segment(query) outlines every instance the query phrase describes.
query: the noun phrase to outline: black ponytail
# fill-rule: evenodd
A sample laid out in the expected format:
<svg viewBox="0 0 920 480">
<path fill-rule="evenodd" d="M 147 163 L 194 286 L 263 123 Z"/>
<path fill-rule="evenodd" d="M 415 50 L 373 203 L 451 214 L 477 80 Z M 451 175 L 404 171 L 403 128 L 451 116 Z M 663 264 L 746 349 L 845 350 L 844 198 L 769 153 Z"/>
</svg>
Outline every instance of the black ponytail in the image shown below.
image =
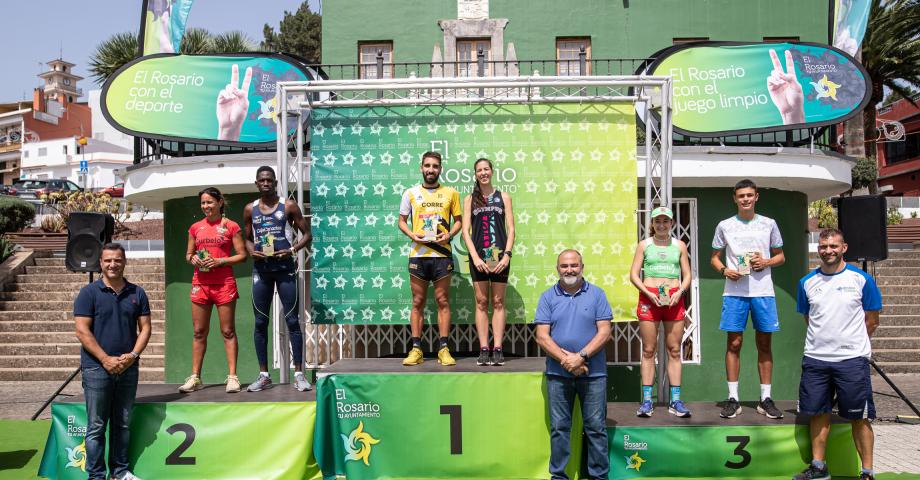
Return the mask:
<svg viewBox="0 0 920 480">
<path fill-rule="evenodd" d="M 474 163 L 473 172 L 474 182 L 472 204 L 471 206 L 473 210 L 480 208 L 486 205 L 486 201 L 483 197 L 479 181 L 476 175 L 476 167 L 480 162 L 484 162 L 488 163 L 490 170 L 495 171 L 492 163 L 489 159 L 483 158 L 479 158 Z"/>
</svg>

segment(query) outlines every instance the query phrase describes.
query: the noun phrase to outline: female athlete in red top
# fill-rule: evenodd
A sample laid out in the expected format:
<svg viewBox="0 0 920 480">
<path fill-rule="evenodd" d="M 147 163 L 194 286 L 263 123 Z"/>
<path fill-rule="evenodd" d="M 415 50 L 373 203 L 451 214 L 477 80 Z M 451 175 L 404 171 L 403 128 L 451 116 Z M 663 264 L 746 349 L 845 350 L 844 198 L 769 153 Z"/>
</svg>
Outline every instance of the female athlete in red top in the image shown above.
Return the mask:
<svg viewBox="0 0 920 480">
<path fill-rule="evenodd" d="M 203 388 L 200 378 L 200 374 L 207 343 L 212 307 L 216 304 L 229 368 L 226 391 L 230 393 L 240 392 L 240 385 L 236 373 L 238 346 L 235 330 L 235 301 L 239 297 L 231 265 L 245 261 L 247 255 L 245 245 L 239 225 L 223 216 L 225 206 L 223 196 L 217 188 L 209 187 L 199 192 L 200 206 L 206 218 L 190 226 L 187 247 L 186 260 L 195 267 L 190 296 L 192 303 L 193 338 L 192 355 L 192 374 L 180 388 L 180 392 L 188 393 Z M 235 254 L 231 256 L 231 247 Z"/>
</svg>

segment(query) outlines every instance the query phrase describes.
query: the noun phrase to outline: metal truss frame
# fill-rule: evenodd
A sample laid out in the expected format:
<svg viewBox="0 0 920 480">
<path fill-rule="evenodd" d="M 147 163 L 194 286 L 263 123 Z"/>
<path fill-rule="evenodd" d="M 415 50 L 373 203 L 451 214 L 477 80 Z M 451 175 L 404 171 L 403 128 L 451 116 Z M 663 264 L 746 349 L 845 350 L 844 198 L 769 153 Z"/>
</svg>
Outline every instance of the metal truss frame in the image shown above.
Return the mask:
<svg viewBox="0 0 920 480">
<path fill-rule="evenodd" d="M 650 213 L 655 206 L 671 204 L 672 117 L 671 113 L 672 81 L 668 76 L 535 76 L 372 79 L 281 82 L 277 84 L 275 100 L 278 114 L 277 171 L 289 181 L 279 183 L 279 195 L 283 198 L 291 197 L 304 206 L 304 184 L 308 182 L 311 158 L 303 152 L 304 131 L 309 129 L 312 110 L 339 107 L 382 107 L 408 105 L 555 103 L 633 102 L 645 126 L 636 158 L 645 165 L 644 201 L 636 215 L 641 215 L 639 237 L 649 235 Z M 304 327 L 305 360 L 309 368 L 323 368 L 342 358 L 368 358 L 401 354 L 410 334 L 404 325 L 326 325 L 312 323 L 305 292 L 310 273 L 305 252 L 298 252 L 298 260 L 301 323 Z M 542 356 L 534 341 L 534 332 L 530 325 L 509 324 L 507 328 L 506 339 L 511 355 Z M 282 310 L 276 297 L 273 311 L 274 367 L 289 363 L 288 342 L 283 320 L 276 313 Z M 617 338 L 627 339 L 627 349 L 632 351 L 638 336 L 637 327 L 618 323 L 615 327 L 612 364 L 636 364 L 640 359 L 627 351 L 625 356 L 618 353 Z M 478 345 L 474 325 L 454 325 L 451 332 L 451 339 L 458 348 L 475 350 Z M 424 343 L 432 347 L 437 341 L 433 329 L 426 329 Z M 693 344 L 695 352 L 688 361 L 699 361 L 698 342 Z M 698 288 L 694 288 L 693 304 L 698 304 Z M 281 369 L 283 382 L 287 380 L 287 369 Z"/>
</svg>

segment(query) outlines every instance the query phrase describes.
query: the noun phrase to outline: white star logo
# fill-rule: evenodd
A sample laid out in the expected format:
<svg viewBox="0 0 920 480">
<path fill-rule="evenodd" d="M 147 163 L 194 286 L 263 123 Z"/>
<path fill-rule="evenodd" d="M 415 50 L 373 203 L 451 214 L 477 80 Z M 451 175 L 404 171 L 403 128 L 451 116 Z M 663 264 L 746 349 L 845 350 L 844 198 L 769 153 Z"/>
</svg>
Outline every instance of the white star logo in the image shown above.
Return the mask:
<svg viewBox="0 0 920 480">
<path fill-rule="evenodd" d="M 388 125 L 388 132 L 391 134 L 398 134 L 401 128 L 401 126 L 397 123 L 399 122 L 394 121 Z"/>
<path fill-rule="evenodd" d="M 515 161 L 518 162 L 524 162 L 526 159 L 526 154 L 523 150 L 519 149 L 514 153 Z"/>
<path fill-rule="evenodd" d="M 373 165 L 374 155 L 369 152 L 367 152 L 362 155 L 362 164 L 365 165 Z"/>
<path fill-rule="evenodd" d="M 362 321 L 366 323 L 372 322 L 374 318 L 375 314 L 373 310 L 369 307 L 368 307 L 361 310 L 362 316 Z"/>
<path fill-rule="evenodd" d="M 565 224 L 567 223 L 569 218 L 569 214 L 566 212 L 560 212 L 556 214 L 556 222 L 558 223 Z"/>
<path fill-rule="evenodd" d="M 566 249 L 566 246 L 561 242 L 557 242 L 557 243 L 553 245 L 553 251 L 561 253 L 562 251 Z"/>
<path fill-rule="evenodd" d="M 318 186 L 315 189 L 318 196 L 322 197 L 326 197 L 329 191 L 329 187 L 324 183 L 323 183 Z"/>
<path fill-rule="evenodd" d="M 346 196 L 346 195 L 348 191 L 348 187 L 343 183 L 341 183 L 335 187 L 336 192 L 336 196 Z"/>
<path fill-rule="evenodd" d="M 538 276 L 537 278 L 533 273 L 529 274 L 525 277 L 525 281 L 526 285 L 530 287 L 534 287 L 536 286 L 538 281 Z"/>
<path fill-rule="evenodd" d="M 375 135 L 379 135 L 381 132 L 383 127 L 381 126 L 379 122 L 375 121 L 370 127 L 370 130 L 371 134 Z"/>
<path fill-rule="evenodd" d="M 337 214 L 333 214 L 327 218 L 327 221 L 330 227 L 334 228 L 337 227 L 341 219 Z"/>
<path fill-rule="evenodd" d="M 580 149 L 577 149 L 571 152 L 571 161 L 576 162 L 581 162 L 583 159 L 584 154 L 583 153 Z"/>
<path fill-rule="evenodd" d="M 595 162 L 599 162 L 602 158 L 603 157 L 603 153 L 597 148 L 596 148 L 590 152 L 590 156 L 591 160 Z"/>
<path fill-rule="evenodd" d="M 613 214 L 614 220 L 614 222 L 620 224 L 624 223 L 626 217 L 624 211 L 620 210 Z"/>
<path fill-rule="evenodd" d="M 581 242 L 577 242 L 574 246 L 573 244 L 573 248 L 579 252 L 586 252 L 585 247 Z"/>
<path fill-rule="evenodd" d="M 427 133 L 437 133 L 440 127 L 433 119 L 432 121 L 427 124 L 426 129 Z"/>
<path fill-rule="evenodd" d="M 602 281 L 605 286 L 611 287 L 615 286 L 616 279 L 615 276 L 609 273 L 607 273 L 602 276 L 603 280 Z"/>
<path fill-rule="evenodd" d="M 352 213 L 348 215 L 345 219 L 348 227 L 352 227 L 357 226 L 358 223 L 360 219 L 359 217 Z"/>
<path fill-rule="evenodd" d="M 464 306 L 457 310 L 457 314 L 458 318 L 462 321 L 464 321 L 468 320 L 471 314 L 471 311 L 465 306 Z"/>
<path fill-rule="evenodd" d="M 523 305 L 518 307 L 514 310 L 514 317 L 519 320 L 526 320 L 526 310 L 524 306 Z"/>
<path fill-rule="evenodd" d="M 539 242 L 533 247 L 535 255 L 544 256 L 546 252 L 546 247 L 542 241 L 540 242 Z"/>
<path fill-rule="evenodd" d="M 631 284 L 630 275 L 629 273 L 625 273 L 621 275 L 620 280 L 621 285 L 626 286 L 630 285 Z"/>
<path fill-rule="evenodd" d="M 486 123 L 483 126 L 484 131 L 490 133 L 494 133 L 496 126 L 493 122 L 490 121 Z"/>
<path fill-rule="evenodd" d="M 570 131 L 571 125 L 571 123 L 567 120 L 569 119 L 565 119 L 560 123 L 559 124 L 559 130 L 562 131 Z"/>
<path fill-rule="evenodd" d="M 417 134 L 420 127 L 417 122 L 413 121 L 413 122 L 409 124 L 407 128 L 409 133 L 418 135 Z"/>
<path fill-rule="evenodd" d="M 312 132 L 312 135 L 321 137 L 324 136 L 325 128 L 323 125 L 318 123 L 319 124 L 314 125 Z"/>
<path fill-rule="evenodd" d="M 359 123 L 355 121 L 350 127 L 352 136 L 353 135 L 361 135 L 365 127 Z"/>
<path fill-rule="evenodd" d="M 374 195 L 383 196 L 385 192 L 386 187 L 382 183 L 378 183 L 373 186 L 373 191 Z"/>
<path fill-rule="evenodd" d="M 363 277 L 363 275 L 358 275 L 358 276 L 352 279 L 353 284 L 354 288 L 361 289 L 363 289 L 366 283 L 366 281 Z"/>
<path fill-rule="evenodd" d="M 590 283 L 594 284 L 596 283 L 596 279 L 595 275 L 591 273 L 588 273 L 584 275 L 584 278 Z"/>
<path fill-rule="evenodd" d="M 547 118 L 540 123 L 540 128 L 541 132 L 550 132 L 551 130 L 552 125 Z"/>
<path fill-rule="evenodd" d="M 410 316 L 410 310 L 409 306 L 404 308 L 400 310 L 400 315 L 401 319 L 406 321 L 409 320 Z"/>
<path fill-rule="evenodd" d="M 541 163 L 543 162 L 545 155 L 545 153 L 541 150 L 535 150 L 531 155 L 534 162 Z"/>
<path fill-rule="evenodd" d="M 409 165 L 412 159 L 412 155 L 407 151 L 405 151 L 399 155 L 400 161 L 399 163 L 402 164 Z"/>
<path fill-rule="evenodd" d="M 343 134 L 344 130 L 344 126 L 339 122 L 338 122 L 333 126 L 332 131 L 333 129 L 333 135 L 337 135 L 340 136 Z"/>
<path fill-rule="evenodd" d="M 628 193 L 632 192 L 635 185 L 635 181 L 625 180 L 627 181 L 625 181 L 621 183 L 621 187 L 622 191 Z"/>
<path fill-rule="evenodd" d="M 525 120 L 525 121 L 522 125 L 522 129 L 526 132 L 532 132 L 534 128 L 535 124 L 531 122 L 529 118 Z"/>
<path fill-rule="evenodd" d="M 341 274 L 338 276 L 333 280 L 334 284 L 334 288 L 340 289 L 344 289 L 347 283 L 347 282 L 346 278 L 342 275 Z"/>
<path fill-rule="evenodd" d="M 552 285 L 558 281 L 558 277 L 556 275 L 549 273 L 551 274 L 547 274 L 544 278 L 544 281 L 546 285 Z"/>
<path fill-rule="evenodd" d="M 629 128 L 629 124 L 624 120 L 619 120 L 617 124 L 617 129 L 621 131 L 625 131 Z"/>
<path fill-rule="evenodd" d="M 608 155 L 611 161 L 618 161 L 620 160 L 622 155 L 620 150 L 618 149 L 613 149 L 608 152 Z"/>
<path fill-rule="evenodd" d="M 484 158 L 488 156 L 486 151 L 482 150 L 481 150 L 476 153 L 476 157 L 479 158 Z"/>
<path fill-rule="evenodd" d="M 598 255 L 600 255 L 604 253 L 605 247 L 602 243 L 598 242 L 594 242 L 596 243 L 593 243 L 591 249 L 593 254 Z"/>
<path fill-rule="evenodd" d="M 380 159 L 380 164 L 383 165 L 391 165 L 393 157 L 394 156 L 388 152 L 390 151 L 388 151 L 381 154 Z"/>
<path fill-rule="evenodd" d="M 621 305 L 618 304 L 615 308 L 612 309 L 612 317 L 614 320 L 617 319 L 622 318 L 624 313 L 624 310 Z"/>
<path fill-rule="evenodd" d="M 477 125 L 471 120 L 470 120 L 464 124 L 464 131 L 468 133 L 474 133 L 477 127 Z"/>
<path fill-rule="evenodd" d="M 361 182 L 353 187 L 355 196 L 364 196 L 367 190 L 366 186 L 364 186 L 363 182 Z"/>
<path fill-rule="evenodd" d="M 608 179 L 604 181 L 602 185 L 602 189 L 606 192 L 611 192 L 615 191 L 615 184 L 612 180 Z"/>
<path fill-rule="evenodd" d="M 365 244 L 361 249 L 361 256 L 364 257 L 372 257 L 375 251 L 373 247 L 368 244 Z"/>
<path fill-rule="evenodd" d="M 452 275 L 450 279 L 450 284 L 451 288 L 456 288 L 460 286 L 461 282 L 460 276 L 458 275 Z"/>
<path fill-rule="evenodd" d="M 520 224 L 524 224 L 524 225 L 528 224 L 531 217 L 531 215 L 525 211 L 521 211 L 517 216 L 519 218 L 517 218 Z"/>
<path fill-rule="evenodd" d="M 391 281 L 391 286 L 394 288 L 401 288 L 404 284 L 404 279 L 401 277 L 403 276 L 395 275 L 390 279 Z"/>
<path fill-rule="evenodd" d="M 596 187 L 596 185 L 594 181 L 590 179 L 589 179 L 583 183 L 583 188 L 585 192 L 594 192 Z"/>
<path fill-rule="evenodd" d="M 326 321 L 332 323 L 334 320 L 337 314 L 335 310 L 331 308 L 328 308 L 325 312 L 325 317 Z"/>
<path fill-rule="evenodd" d="M 577 188 L 577 184 L 573 181 L 569 180 L 564 185 L 565 192 L 572 193 L 570 192 L 575 192 Z"/>
<path fill-rule="evenodd" d="M 536 193 L 538 190 L 539 185 L 538 185 L 535 181 L 531 180 L 525 184 L 525 188 L 528 193 Z"/>
<path fill-rule="evenodd" d="M 589 131 L 590 127 L 590 123 L 587 118 L 583 118 L 579 123 L 579 130 L 582 131 Z"/>
<path fill-rule="evenodd" d="M 411 253 L 411 249 L 410 245 L 406 244 L 404 244 L 400 246 L 400 256 L 405 257 L 406 257 Z"/>
<path fill-rule="evenodd" d="M 384 218 L 384 224 L 388 226 L 395 226 L 397 222 L 397 216 L 391 213 L 388 213 Z"/>
<path fill-rule="evenodd" d="M 394 311 L 388 307 L 385 307 L 381 312 L 381 319 L 386 322 L 387 322 L 391 321 L 392 317 L 393 317 Z"/>
<path fill-rule="evenodd" d="M 348 152 L 347 154 L 343 156 L 343 165 L 346 166 L 353 166 L 354 162 L 356 158 L 351 152 Z"/>
<path fill-rule="evenodd" d="M 577 212 L 575 215 L 575 220 L 576 224 L 582 224 L 586 223 L 589 215 L 587 213 L 583 212 Z"/>
<path fill-rule="evenodd" d="M 328 279 L 324 276 L 326 275 L 321 275 L 320 277 L 316 278 L 315 284 L 318 289 L 326 289 L 328 285 Z"/>
<path fill-rule="evenodd" d="M 545 183 L 544 186 L 546 191 L 550 193 L 555 193 L 558 187 L 558 185 L 555 181 L 551 180 L 550 181 Z"/>
<path fill-rule="evenodd" d="M 519 281 L 519 279 L 514 273 L 510 274 L 508 278 L 508 282 L 512 287 L 516 287 Z"/>
<path fill-rule="evenodd" d="M 513 132 L 515 128 L 515 124 L 508 120 L 503 125 L 503 131 L 506 132 Z"/>
<path fill-rule="evenodd" d="M 370 226 L 375 226 L 379 219 L 378 218 L 375 214 L 371 213 L 369 215 L 365 216 L 365 225 Z"/>
<path fill-rule="evenodd" d="M 404 185 L 400 182 L 391 186 L 392 192 L 394 195 L 398 195 L 401 196 L 404 192 L 406 189 Z"/>
<path fill-rule="evenodd" d="M 448 133 L 456 133 L 457 129 L 458 129 L 459 125 L 457 124 L 452 120 L 451 120 L 445 127 Z"/>
<path fill-rule="evenodd" d="M 345 258 L 353 258 L 353 256 L 355 252 L 355 250 L 350 243 L 342 247 L 342 256 Z"/>
<path fill-rule="evenodd" d="M 561 150 L 557 148 L 551 154 L 553 163 L 554 162 L 562 162 L 564 158 L 564 154 Z"/>
<path fill-rule="evenodd" d="M 379 275 L 377 275 L 371 279 L 372 283 L 372 288 L 381 289 L 382 289 L 385 282 L 385 281 L 382 276 L 378 274 Z"/>
<path fill-rule="evenodd" d="M 537 223 L 544 224 L 548 224 L 549 216 L 549 214 L 544 210 L 537 214 Z"/>
<path fill-rule="evenodd" d="M 606 212 L 600 211 L 594 214 L 595 223 L 599 223 L 600 224 L 606 222 L 607 216 Z"/>
<path fill-rule="evenodd" d="M 324 257 L 328 259 L 334 259 L 337 252 L 337 250 L 333 245 L 329 245 L 325 247 L 324 247 L 323 251 Z"/>
<path fill-rule="evenodd" d="M 615 255 L 619 255 L 623 252 L 623 247 L 618 241 L 610 246 L 612 254 Z"/>
<path fill-rule="evenodd" d="M 497 163 L 504 163 L 507 158 L 507 155 L 502 148 L 495 153 L 495 158 Z"/>
<path fill-rule="evenodd" d="M 311 217 L 311 226 L 315 227 L 319 227 L 322 221 L 319 215 L 315 214 L 314 213 Z"/>
<path fill-rule="evenodd" d="M 392 254 L 393 253 L 393 249 L 390 245 L 386 244 L 380 248 L 380 252 L 381 256 L 389 258 Z"/>
<path fill-rule="evenodd" d="M 324 156 L 323 158 L 324 166 L 334 166 L 337 158 L 334 154 L 330 153 L 325 155 Z"/>
<path fill-rule="evenodd" d="M 355 312 L 350 306 L 343 311 L 343 320 L 347 322 L 351 322 L 354 320 L 355 316 Z"/>
<path fill-rule="evenodd" d="M 516 254 L 521 257 L 522 257 L 526 256 L 528 249 L 528 247 L 522 242 L 518 242 L 514 247 L 515 254 Z"/>
<path fill-rule="evenodd" d="M 465 150 L 461 150 L 460 152 L 455 155 L 460 163 L 466 163 L 469 159 L 469 155 Z"/>
</svg>

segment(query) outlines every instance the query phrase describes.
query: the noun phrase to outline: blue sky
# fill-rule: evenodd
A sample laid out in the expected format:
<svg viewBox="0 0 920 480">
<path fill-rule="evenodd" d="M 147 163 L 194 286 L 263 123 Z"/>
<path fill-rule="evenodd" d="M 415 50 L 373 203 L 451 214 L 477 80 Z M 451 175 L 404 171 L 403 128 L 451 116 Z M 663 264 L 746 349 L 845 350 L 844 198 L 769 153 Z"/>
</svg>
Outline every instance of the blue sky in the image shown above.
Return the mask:
<svg viewBox="0 0 920 480">
<path fill-rule="evenodd" d="M 4 43 L 7 47 L 2 55 L 6 73 L 0 76 L 0 103 L 32 98 L 32 90 L 43 82 L 35 75 L 47 69 L 44 63 L 58 57 L 63 51 L 63 59 L 76 64 L 76 74 L 87 78 L 78 84 L 85 92 L 99 87 L 90 78 L 87 68 L 89 58 L 99 43 L 117 32 L 136 32 L 140 24 L 141 0 L 90 0 L 86 1 L 60 0 L 31 0 L 22 2 L 11 2 L 5 10 L 2 32 Z M 286 11 L 295 11 L 304 0 L 197 0 L 190 11 L 188 26 L 205 28 L 213 32 L 241 30 L 253 40 L 262 41 L 262 28 L 266 22 L 276 28 Z M 319 0 L 309 0 L 312 11 L 319 11 Z"/>
</svg>

